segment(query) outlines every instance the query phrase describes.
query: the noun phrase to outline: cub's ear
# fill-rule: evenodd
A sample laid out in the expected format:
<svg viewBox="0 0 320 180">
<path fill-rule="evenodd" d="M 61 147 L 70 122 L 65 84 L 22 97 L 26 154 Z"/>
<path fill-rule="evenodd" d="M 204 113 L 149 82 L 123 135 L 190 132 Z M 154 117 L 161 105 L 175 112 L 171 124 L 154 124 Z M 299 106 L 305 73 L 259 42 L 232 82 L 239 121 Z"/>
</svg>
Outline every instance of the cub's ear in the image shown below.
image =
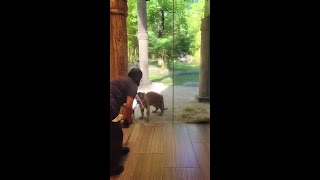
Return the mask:
<svg viewBox="0 0 320 180">
<path fill-rule="evenodd" d="M 140 95 L 144 95 L 146 93 L 142 92 L 139 92 L 136 94 Z"/>
</svg>

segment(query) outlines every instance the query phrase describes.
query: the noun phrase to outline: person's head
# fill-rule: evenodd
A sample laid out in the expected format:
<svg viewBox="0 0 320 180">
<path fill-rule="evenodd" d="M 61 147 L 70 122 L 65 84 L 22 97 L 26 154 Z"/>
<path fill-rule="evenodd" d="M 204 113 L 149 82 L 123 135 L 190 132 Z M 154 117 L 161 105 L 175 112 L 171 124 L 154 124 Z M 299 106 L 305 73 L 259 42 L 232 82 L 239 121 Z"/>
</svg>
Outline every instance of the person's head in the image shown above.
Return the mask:
<svg viewBox="0 0 320 180">
<path fill-rule="evenodd" d="M 139 87 L 140 83 L 142 76 L 143 75 L 141 70 L 137 68 L 133 68 L 133 70 L 132 68 L 128 74 L 128 75 Z"/>
</svg>

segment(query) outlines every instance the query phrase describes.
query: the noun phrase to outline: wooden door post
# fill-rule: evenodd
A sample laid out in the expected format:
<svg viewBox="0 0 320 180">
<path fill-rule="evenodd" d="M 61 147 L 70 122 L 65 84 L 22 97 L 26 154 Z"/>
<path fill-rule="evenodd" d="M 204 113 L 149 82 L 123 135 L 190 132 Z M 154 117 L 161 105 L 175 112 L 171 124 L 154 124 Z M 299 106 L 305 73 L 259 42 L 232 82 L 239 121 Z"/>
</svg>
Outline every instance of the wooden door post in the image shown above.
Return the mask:
<svg viewBox="0 0 320 180">
<path fill-rule="evenodd" d="M 110 0 L 110 80 L 116 79 L 118 78 L 127 76 L 128 72 L 128 57 L 127 36 L 127 32 L 126 19 L 128 11 L 126 0 Z"/>
</svg>

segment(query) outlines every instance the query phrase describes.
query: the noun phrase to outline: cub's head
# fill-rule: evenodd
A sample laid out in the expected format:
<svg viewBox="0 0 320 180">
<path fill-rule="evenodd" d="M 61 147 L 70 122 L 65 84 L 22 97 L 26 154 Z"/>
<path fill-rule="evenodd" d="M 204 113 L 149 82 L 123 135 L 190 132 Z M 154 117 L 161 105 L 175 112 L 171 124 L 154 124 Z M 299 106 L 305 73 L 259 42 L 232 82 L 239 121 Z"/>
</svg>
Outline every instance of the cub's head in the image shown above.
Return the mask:
<svg viewBox="0 0 320 180">
<path fill-rule="evenodd" d="M 142 102 L 143 102 L 145 97 L 145 93 L 143 92 L 138 92 L 137 95 L 139 97 L 141 101 Z M 138 104 L 140 104 L 140 102 L 136 97 Z"/>
</svg>

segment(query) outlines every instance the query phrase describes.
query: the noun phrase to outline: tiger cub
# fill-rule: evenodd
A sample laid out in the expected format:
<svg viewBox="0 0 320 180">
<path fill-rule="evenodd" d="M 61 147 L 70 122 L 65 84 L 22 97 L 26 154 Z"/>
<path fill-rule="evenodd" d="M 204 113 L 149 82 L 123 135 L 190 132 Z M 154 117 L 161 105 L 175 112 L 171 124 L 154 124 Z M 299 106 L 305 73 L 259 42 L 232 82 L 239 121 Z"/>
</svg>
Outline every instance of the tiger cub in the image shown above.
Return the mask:
<svg viewBox="0 0 320 180">
<path fill-rule="evenodd" d="M 138 92 L 137 95 L 140 98 L 141 102 L 140 102 L 138 98 L 137 97 L 137 101 L 140 107 L 141 112 L 141 116 L 140 119 L 143 119 L 144 117 L 144 109 L 147 109 L 147 112 L 146 112 L 149 119 L 150 113 L 150 106 L 154 106 L 156 109 L 153 111 L 151 112 L 156 113 L 159 108 L 161 111 L 160 116 L 162 116 L 165 109 L 166 111 L 167 109 L 168 108 L 164 108 L 164 102 L 163 97 L 161 94 L 151 91 L 147 93 L 142 92 Z M 140 103 L 142 102 L 142 104 Z"/>
</svg>

